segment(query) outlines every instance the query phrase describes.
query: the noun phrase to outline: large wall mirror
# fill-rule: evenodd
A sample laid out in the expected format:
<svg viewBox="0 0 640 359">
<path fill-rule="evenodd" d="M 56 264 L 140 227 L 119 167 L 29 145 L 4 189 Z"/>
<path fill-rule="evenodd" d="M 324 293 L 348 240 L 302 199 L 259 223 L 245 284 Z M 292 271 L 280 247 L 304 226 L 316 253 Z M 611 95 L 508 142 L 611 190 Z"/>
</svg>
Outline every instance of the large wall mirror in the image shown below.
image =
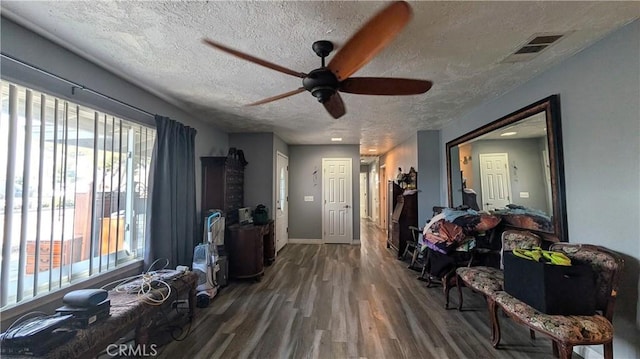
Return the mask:
<svg viewBox="0 0 640 359">
<path fill-rule="evenodd" d="M 505 225 L 534 231 L 553 241 L 567 241 L 562 147 L 561 138 L 560 105 L 558 95 L 553 95 L 488 124 L 447 143 L 447 161 L 449 206 L 454 207 L 466 205 L 474 209 L 487 211 L 501 216 Z"/>
</svg>

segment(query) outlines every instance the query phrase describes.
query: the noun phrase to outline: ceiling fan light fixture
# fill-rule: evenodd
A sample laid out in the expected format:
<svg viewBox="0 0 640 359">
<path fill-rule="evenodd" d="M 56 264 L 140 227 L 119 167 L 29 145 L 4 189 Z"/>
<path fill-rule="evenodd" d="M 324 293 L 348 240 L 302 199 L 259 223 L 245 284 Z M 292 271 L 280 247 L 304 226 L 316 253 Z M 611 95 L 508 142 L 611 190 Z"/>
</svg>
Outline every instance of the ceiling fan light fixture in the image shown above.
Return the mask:
<svg viewBox="0 0 640 359">
<path fill-rule="evenodd" d="M 321 103 L 325 103 L 337 90 L 339 83 L 335 75 L 328 69 L 323 67 L 312 71 L 303 79 L 303 87 L 313 95 Z"/>
<path fill-rule="evenodd" d="M 336 91 L 335 89 L 327 86 L 320 86 L 315 88 L 311 91 L 311 92 L 314 97 L 321 103 L 324 103 L 329 100 L 329 99 Z"/>
</svg>

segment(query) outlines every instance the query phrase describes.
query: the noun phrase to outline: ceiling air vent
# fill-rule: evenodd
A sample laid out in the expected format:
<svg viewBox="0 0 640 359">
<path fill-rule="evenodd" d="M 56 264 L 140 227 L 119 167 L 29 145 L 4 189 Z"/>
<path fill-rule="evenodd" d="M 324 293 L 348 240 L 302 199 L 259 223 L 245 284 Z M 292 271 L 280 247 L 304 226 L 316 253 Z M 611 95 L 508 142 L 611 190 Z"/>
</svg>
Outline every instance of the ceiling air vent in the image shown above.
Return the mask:
<svg viewBox="0 0 640 359">
<path fill-rule="evenodd" d="M 509 63 L 526 61 L 530 60 L 538 54 L 561 38 L 564 35 L 560 34 L 545 34 L 543 35 L 536 35 L 531 39 L 523 46 L 510 55 L 505 59 L 501 62 L 505 62 Z"/>
</svg>

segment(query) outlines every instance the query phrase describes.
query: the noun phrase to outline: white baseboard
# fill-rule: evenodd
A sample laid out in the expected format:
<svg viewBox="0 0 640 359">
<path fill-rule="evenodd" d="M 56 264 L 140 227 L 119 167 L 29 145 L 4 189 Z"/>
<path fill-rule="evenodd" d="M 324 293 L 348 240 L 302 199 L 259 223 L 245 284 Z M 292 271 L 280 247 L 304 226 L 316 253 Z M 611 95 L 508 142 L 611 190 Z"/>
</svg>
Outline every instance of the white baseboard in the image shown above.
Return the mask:
<svg viewBox="0 0 640 359">
<path fill-rule="evenodd" d="M 324 244 L 323 240 L 321 239 L 301 239 L 289 238 L 287 243 L 296 244 L 316 244 L 316 245 L 320 244 Z M 351 245 L 361 245 L 361 243 L 359 239 L 354 239 L 351 241 Z"/>
<path fill-rule="evenodd" d="M 295 244 L 322 244 L 324 243 L 322 239 L 301 239 L 289 238 L 288 241 L 288 243 Z"/>
<path fill-rule="evenodd" d="M 585 359 L 603 359 L 604 357 L 602 354 L 597 351 L 591 346 L 577 346 L 575 347 L 574 348 L 574 352 L 578 353 L 580 355 Z"/>
</svg>

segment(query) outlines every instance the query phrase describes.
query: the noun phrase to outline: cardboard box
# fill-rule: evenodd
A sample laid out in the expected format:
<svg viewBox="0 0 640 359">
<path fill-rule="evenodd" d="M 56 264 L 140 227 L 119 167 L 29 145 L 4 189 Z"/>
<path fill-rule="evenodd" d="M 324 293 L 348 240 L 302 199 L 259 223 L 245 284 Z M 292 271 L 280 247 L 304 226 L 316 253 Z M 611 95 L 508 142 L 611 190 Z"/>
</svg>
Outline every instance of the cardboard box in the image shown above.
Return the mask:
<svg viewBox="0 0 640 359">
<path fill-rule="evenodd" d="M 595 311 L 596 294 L 595 289 L 595 274 L 589 265 L 572 262 L 572 266 L 560 266 L 526 259 L 516 256 L 511 252 L 504 252 L 504 289 L 507 293 L 544 313 L 554 315 L 593 315 Z"/>
</svg>

